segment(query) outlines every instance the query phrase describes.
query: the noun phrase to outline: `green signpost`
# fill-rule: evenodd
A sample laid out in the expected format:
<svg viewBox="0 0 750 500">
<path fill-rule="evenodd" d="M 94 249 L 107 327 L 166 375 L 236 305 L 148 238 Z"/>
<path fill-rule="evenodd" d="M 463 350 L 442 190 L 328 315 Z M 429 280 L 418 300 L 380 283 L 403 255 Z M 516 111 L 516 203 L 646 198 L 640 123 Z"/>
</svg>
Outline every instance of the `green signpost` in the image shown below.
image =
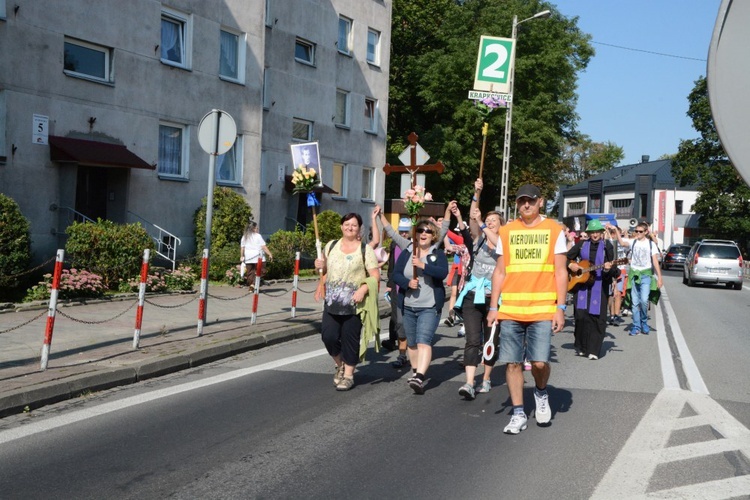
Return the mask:
<svg viewBox="0 0 750 500">
<path fill-rule="evenodd" d="M 480 43 L 473 90 L 504 94 L 510 94 L 510 72 L 513 59 L 514 39 L 486 36 L 482 35 L 480 39 Z"/>
</svg>

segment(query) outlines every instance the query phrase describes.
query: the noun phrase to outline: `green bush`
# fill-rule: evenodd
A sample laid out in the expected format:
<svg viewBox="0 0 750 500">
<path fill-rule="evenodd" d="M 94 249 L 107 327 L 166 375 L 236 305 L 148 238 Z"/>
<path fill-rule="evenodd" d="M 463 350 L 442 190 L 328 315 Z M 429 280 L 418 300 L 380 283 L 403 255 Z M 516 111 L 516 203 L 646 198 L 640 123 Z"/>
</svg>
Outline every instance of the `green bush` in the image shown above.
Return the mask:
<svg viewBox="0 0 750 500">
<path fill-rule="evenodd" d="M 102 277 L 107 288 L 112 289 L 118 286 L 121 280 L 126 280 L 131 277 L 139 275 L 144 249 L 154 250 L 154 242 L 143 227 L 138 223 L 122 225 L 100 219 L 95 223 L 88 222 L 82 223 L 75 222 L 65 230 L 69 238 L 66 244 L 66 255 L 73 261 L 75 266 L 94 272 Z"/>
<path fill-rule="evenodd" d="M 178 291 L 188 291 L 193 289 L 196 279 L 196 275 L 193 267 L 184 265 L 180 265 L 175 271 L 169 271 L 164 274 L 164 279 L 168 289 Z"/>
<path fill-rule="evenodd" d="M 252 214 L 252 210 L 243 197 L 228 187 L 217 187 L 214 191 L 212 224 L 211 229 L 211 243 L 212 247 L 222 248 L 228 245 L 234 245 L 238 256 L 235 260 L 239 261 L 239 244 L 246 225 Z M 203 198 L 201 207 L 195 213 L 194 220 L 196 243 L 196 253 L 200 254 L 204 248 L 205 236 L 206 208 L 207 198 Z"/>
<path fill-rule="evenodd" d="M 252 210 L 243 197 L 228 187 L 216 187 L 214 191 L 212 221 L 209 277 L 213 280 L 220 281 L 224 279 L 226 270 L 240 262 L 240 242 L 246 225 L 252 215 Z M 201 256 L 204 246 L 205 240 L 207 197 L 202 200 L 202 206 L 195 212 L 194 219 L 196 242 L 196 255 Z"/>
<path fill-rule="evenodd" d="M 145 283 L 145 291 L 157 293 L 166 292 L 168 288 L 164 278 L 159 274 L 148 274 Z M 120 280 L 118 287 L 118 291 L 124 293 L 140 292 L 140 274 L 139 276 L 131 278 L 127 280 Z"/>
<path fill-rule="evenodd" d="M 58 298 L 62 299 L 85 298 L 94 298 L 103 296 L 106 289 L 101 276 L 89 272 L 85 270 L 78 270 L 74 268 L 69 270 L 65 269 L 61 271 L 60 281 L 58 291 Z M 24 302 L 39 300 L 49 300 L 52 287 L 52 274 L 47 273 L 43 277 L 43 281 L 28 290 Z"/>
<path fill-rule="evenodd" d="M 341 215 L 331 210 L 325 210 L 318 214 L 317 218 L 319 234 L 322 247 L 324 248 L 327 243 L 332 240 L 342 238 L 341 225 Z M 305 236 L 305 249 L 315 258 L 315 238 L 314 225 L 311 220 L 306 229 Z"/>
<path fill-rule="evenodd" d="M 296 251 L 305 252 L 314 252 L 314 236 L 311 245 L 307 240 L 305 234 L 299 231 L 288 231 L 280 230 L 269 237 L 268 247 L 274 257 L 272 261 L 267 261 L 264 276 L 269 279 L 282 278 L 290 278 L 293 276 L 295 257 Z"/>
<path fill-rule="evenodd" d="M 31 258 L 31 241 L 29 235 L 29 222 L 22 214 L 16 202 L 6 195 L 0 194 L 0 298 L 12 296 L 12 288 L 19 286 L 19 280 L 13 277 L 22 273 L 27 269 Z"/>
</svg>

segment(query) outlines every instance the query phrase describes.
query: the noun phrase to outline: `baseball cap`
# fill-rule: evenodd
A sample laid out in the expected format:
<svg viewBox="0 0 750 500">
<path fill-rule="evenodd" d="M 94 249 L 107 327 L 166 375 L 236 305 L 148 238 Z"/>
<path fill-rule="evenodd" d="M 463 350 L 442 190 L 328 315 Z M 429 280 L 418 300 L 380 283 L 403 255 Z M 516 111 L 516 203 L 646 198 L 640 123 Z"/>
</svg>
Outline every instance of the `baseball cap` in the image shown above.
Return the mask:
<svg viewBox="0 0 750 500">
<path fill-rule="evenodd" d="M 541 197 L 541 193 L 538 187 L 531 184 L 525 184 L 519 188 L 516 194 L 516 200 L 522 197 L 528 197 L 533 199 L 537 199 Z"/>
<path fill-rule="evenodd" d="M 398 231 L 400 232 L 405 231 L 410 231 L 411 229 L 411 220 L 408 218 L 401 218 L 399 221 L 398 227 Z"/>
</svg>

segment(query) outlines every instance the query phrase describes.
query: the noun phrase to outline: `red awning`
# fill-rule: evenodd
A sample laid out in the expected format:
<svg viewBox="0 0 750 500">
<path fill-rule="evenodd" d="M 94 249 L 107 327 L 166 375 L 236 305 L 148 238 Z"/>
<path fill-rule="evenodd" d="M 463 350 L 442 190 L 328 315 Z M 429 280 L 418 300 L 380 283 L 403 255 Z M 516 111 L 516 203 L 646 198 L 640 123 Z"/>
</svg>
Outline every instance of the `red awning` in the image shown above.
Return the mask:
<svg viewBox="0 0 750 500">
<path fill-rule="evenodd" d="M 75 163 L 86 166 L 120 167 L 127 168 L 137 168 L 155 170 L 156 167 L 149 164 L 122 145 L 95 141 L 54 136 L 49 136 L 50 157 L 53 162 L 66 163 Z"/>
</svg>

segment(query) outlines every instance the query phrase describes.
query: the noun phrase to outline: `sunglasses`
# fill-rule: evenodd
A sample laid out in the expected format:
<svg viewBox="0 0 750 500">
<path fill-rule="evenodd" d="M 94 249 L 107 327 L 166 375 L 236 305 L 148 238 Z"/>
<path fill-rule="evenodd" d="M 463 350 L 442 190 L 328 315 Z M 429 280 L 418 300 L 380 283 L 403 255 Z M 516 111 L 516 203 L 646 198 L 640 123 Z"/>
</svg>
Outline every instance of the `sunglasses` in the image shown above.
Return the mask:
<svg viewBox="0 0 750 500">
<path fill-rule="evenodd" d="M 638 233 L 645 233 L 645 231 L 641 230 L 636 230 L 633 232 Z"/>
<path fill-rule="evenodd" d="M 431 229 L 423 227 L 417 229 L 417 233 L 421 233 L 432 234 L 435 232 Z"/>
</svg>

